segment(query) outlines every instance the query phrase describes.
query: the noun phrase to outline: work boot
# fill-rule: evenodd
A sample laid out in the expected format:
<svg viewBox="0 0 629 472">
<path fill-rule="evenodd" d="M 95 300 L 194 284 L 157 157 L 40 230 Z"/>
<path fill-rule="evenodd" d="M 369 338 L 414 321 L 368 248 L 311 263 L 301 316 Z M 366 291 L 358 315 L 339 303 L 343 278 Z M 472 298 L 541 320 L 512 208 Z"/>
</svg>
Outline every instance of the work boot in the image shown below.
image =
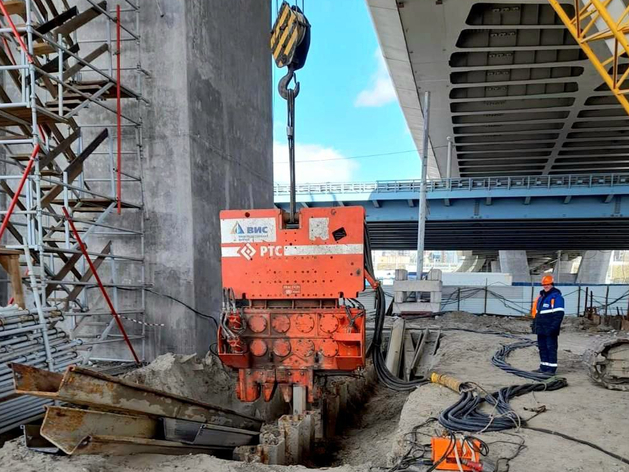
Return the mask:
<svg viewBox="0 0 629 472">
<path fill-rule="evenodd" d="M 538 368 L 538 369 L 531 371 L 534 373 L 548 373 L 548 371 L 547 371 L 542 368 Z"/>
</svg>

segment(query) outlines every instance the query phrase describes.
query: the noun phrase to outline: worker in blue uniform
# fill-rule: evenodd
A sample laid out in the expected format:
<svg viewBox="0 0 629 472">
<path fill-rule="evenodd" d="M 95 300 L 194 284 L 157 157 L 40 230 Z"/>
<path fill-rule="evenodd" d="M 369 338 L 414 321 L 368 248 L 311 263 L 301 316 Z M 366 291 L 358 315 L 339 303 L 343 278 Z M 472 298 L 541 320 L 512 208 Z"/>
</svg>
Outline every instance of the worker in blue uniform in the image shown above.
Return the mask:
<svg viewBox="0 0 629 472">
<path fill-rule="evenodd" d="M 562 321 L 565 314 L 565 304 L 561 291 L 554 286 L 554 278 L 550 275 L 545 275 L 542 279 L 542 290 L 533 305 L 532 310 L 533 322 L 532 327 L 533 333 L 537 335 L 540 358 L 540 368 L 535 372 L 554 374 L 557 369 L 558 338 L 560 331 Z"/>
</svg>

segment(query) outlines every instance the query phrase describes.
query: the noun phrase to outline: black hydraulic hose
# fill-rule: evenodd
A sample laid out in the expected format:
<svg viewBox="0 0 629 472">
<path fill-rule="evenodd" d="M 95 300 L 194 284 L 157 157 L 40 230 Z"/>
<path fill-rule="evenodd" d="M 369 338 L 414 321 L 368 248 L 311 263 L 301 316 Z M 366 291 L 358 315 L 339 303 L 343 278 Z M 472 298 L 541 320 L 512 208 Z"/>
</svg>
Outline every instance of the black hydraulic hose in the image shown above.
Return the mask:
<svg viewBox="0 0 629 472">
<path fill-rule="evenodd" d="M 537 342 L 530 340 L 524 340 L 519 342 L 508 345 L 504 345 L 496 352 L 492 358 L 492 364 L 507 372 L 526 379 L 535 381 L 542 382 L 553 377 L 553 374 L 540 372 L 531 372 L 518 369 L 510 365 L 506 360 L 506 359 L 512 351 L 522 348 L 537 346 Z"/>
<path fill-rule="evenodd" d="M 439 417 L 440 424 L 450 431 L 485 432 L 493 432 L 525 426 L 525 421 L 520 418 L 510 405 L 510 399 L 536 391 L 553 391 L 567 386 L 566 379 L 556 377 L 546 381 L 514 386 L 505 387 L 493 393 L 482 395 L 474 391 L 463 392 L 456 403 L 442 411 Z M 479 410 L 484 402 L 490 405 L 493 411 L 488 414 Z"/>
<path fill-rule="evenodd" d="M 379 284 L 375 291 L 376 311 L 374 333 L 372 341 L 372 357 L 376 373 L 381 383 L 390 389 L 397 391 L 410 391 L 421 385 L 428 383 L 428 380 L 422 378 L 409 381 L 405 381 L 399 378 L 390 372 L 387 367 L 382 349 L 383 329 L 386 316 L 392 313 L 392 303 L 386 309 L 386 300 L 384 291 Z M 375 279 L 371 254 L 371 250 L 368 233 L 365 229 L 365 267 L 368 274 Z"/>
<path fill-rule="evenodd" d="M 531 340 L 521 340 L 515 343 L 501 347 L 493 356 L 492 363 L 506 372 L 534 381 L 534 383 L 505 387 L 493 393 L 486 393 L 482 394 L 477 391 L 466 391 L 462 393 L 458 401 L 440 414 L 439 421 L 443 426 L 452 431 L 485 432 L 499 431 L 524 426 L 525 422 L 515 412 L 509 403 L 511 399 L 535 391 L 551 391 L 563 388 L 568 385 L 566 379 L 549 374 L 530 372 L 515 368 L 505 360 L 511 352 L 517 349 L 535 346 L 535 342 Z M 484 402 L 492 407 L 492 412 L 488 414 L 479 410 Z"/>
</svg>

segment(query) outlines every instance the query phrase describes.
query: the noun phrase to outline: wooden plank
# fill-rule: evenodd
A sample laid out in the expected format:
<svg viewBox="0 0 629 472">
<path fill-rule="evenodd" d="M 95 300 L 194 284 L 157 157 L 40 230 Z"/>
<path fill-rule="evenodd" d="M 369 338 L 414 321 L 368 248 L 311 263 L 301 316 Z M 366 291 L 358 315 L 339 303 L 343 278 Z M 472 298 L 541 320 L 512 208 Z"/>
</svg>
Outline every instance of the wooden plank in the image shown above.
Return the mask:
<svg viewBox="0 0 629 472">
<path fill-rule="evenodd" d="M 21 125 L 20 120 L 23 121 L 30 122 L 32 118 L 32 112 L 30 108 L 24 107 L 14 107 L 10 108 L 4 108 L 0 111 L 4 112 L 0 118 L 0 127 L 9 126 L 16 126 Z M 38 123 L 52 123 L 64 121 L 62 117 L 55 118 L 50 115 L 43 115 L 38 115 Z"/>
<path fill-rule="evenodd" d="M 42 2 L 42 0 L 34 0 L 34 2 L 45 21 L 48 20 L 49 15 L 47 10 L 45 6 Z"/>
<path fill-rule="evenodd" d="M 12 289 L 12 295 L 16 304 L 22 309 L 26 307 L 24 297 L 24 292 L 22 283 L 22 279 L 19 262 L 19 255 L 15 254 L 11 254 L 7 255 L 0 255 L 0 263 L 8 274 Z"/>
<path fill-rule="evenodd" d="M 97 17 L 101 15 L 101 13 L 95 6 L 89 9 L 84 11 L 57 28 L 53 32 L 53 37 L 57 37 L 59 34 L 64 35 L 68 35 Z M 106 11 L 107 7 L 107 1 L 102 1 L 97 6 Z"/>
<path fill-rule="evenodd" d="M 71 8 L 56 16 L 50 20 L 38 26 L 35 30 L 41 34 L 45 34 L 51 31 L 55 28 L 60 26 L 67 21 L 74 17 L 78 14 L 78 10 L 76 6 Z"/>
<path fill-rule="evenodd" d="M 54 282 L 62 281 L 66 276 L 70 272 L 71 272 L 75 265 L 82 256 L 82 254 L 73 254 L 67 261 L 61 269 L 49 282 L 46 287 L 46 297 L 50 296 L 59 284 Z"/>
<path fill-rule="evenodd" d="M 85 287 L 85 286 L 80 285 L 76 286 L 68 296 L 68 302 L 76 299 Z M 92 278 L 93 274 L 91 268 L 88 268 L 79 281 L 82 283 L 88 282 Z M 106 256 L 99 256 L 93 260 L 93 264 L 96 269 L 97 270 L 104 261 Z M 110 254 L 112 242 L 110 240 L 100 253 L 103 254 Z"/>
<path fill-rule="evenodd" d="M 78 212 L 91 213 L 104 211 L 111 203 L 115 202 L 115 200 L 110 198 L 83 198 L 81 199 L 72 199 L 68 201 L 68 206 L 72 208 L 74 212 Z M 122 208 L 131 209 L 140 209 L 142 207 L 128 202 L 123 201 L 121 204 Z M 52 205 L 64 205 L 64 200 L 60 199 L 52 201 Z"/>
<path fill-rule="evenodd" d="M 3 1 L 4 5 L 9 15 L 18 15 L 25 19 L 26 15 L 26 3 L 22 0 L 11 0 L 9 1 Z M 0 12 L 0 16 L 3 16 L 2 12 Z"/>
<path fill-rule="evenodd" d="M 71 183 L 79 176 L 83 169 L 83 163 L 98 147 L 108 136 L 108 130 L 105 129 L 86 147 L 76 159 L 71 162 L 65 170 L 67 174 L 67 179 L 68 183 Z M 62 192 L 64 187 L 60 184 L 55 186 L 55 188 L 47 193 L 41 202 L 42 206 L 46 206 L 52 203 L 53 200 Z"/>
<path fill-rule="evenodd" d="M 58 55 L 50 60 L 45 64 L 41 68 L 42 70 L 50 74 L 58 73 L 59 67 Z M 77 53 L 79 50 L 79 44 L 77 43 L 69 48 L 70 52 Z M 35 71 L 35 77 L 37 81 L 42 75 L 39 71 Z M 66 69 L 64 68 L 64 74 Z"/>
<path fill-rule="evenodd" d="M 82 58 L 84 62 L 90 63 L 100 56 L 104 53 L 108 51 L 108 44 L 103 44 Z M 84 67 L 84 64 L 77 62 L 76 64 L 67 69 L 64 73 L 64 81 L 70 79 Z"/>
<path fill-rule="evenodd" d="M 46 0 L 46 3 L 48 6 L 53 17 L 54 16 L 58 16 L 59 14 L 59 13 L 54 2 L 54 0 Z"/>
<path fill-rule="evenodd" d="M 51 164 L 58 155 L 64 153 L 80 135 L 80 129 L 75 130 L 75 131 L 62 141 L 42 159 L 40 159 L 40 167 L 46 167 Z"/>
</svg>

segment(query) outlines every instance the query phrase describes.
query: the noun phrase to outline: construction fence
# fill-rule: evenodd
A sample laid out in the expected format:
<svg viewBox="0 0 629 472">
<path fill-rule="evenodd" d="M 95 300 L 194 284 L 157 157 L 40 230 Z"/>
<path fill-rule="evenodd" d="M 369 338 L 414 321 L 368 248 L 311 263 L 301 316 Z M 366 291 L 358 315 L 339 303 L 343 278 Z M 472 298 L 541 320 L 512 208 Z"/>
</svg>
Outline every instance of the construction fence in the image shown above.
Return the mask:
<svg viewBox="0 0 629 472">
<path fill-rule="evenodd" d="M 514 316 L 524 316 L 530 314 L 532 304 L 542 288 L 538 285 L 518 285 L 510 286 L 502 284 L 490 284 L 486 286 L 443 286 L 441 311 L 464 311 L 476 314 L 488 314 Z M 572 285 L 556 285 L 564 296 L 567 315 L 583 315 L 588 307 L 594 307 L 599 314 L 612 316 L 621 315 L 627 317 L 629 313 L 629 285 Z"/>
</svg>

